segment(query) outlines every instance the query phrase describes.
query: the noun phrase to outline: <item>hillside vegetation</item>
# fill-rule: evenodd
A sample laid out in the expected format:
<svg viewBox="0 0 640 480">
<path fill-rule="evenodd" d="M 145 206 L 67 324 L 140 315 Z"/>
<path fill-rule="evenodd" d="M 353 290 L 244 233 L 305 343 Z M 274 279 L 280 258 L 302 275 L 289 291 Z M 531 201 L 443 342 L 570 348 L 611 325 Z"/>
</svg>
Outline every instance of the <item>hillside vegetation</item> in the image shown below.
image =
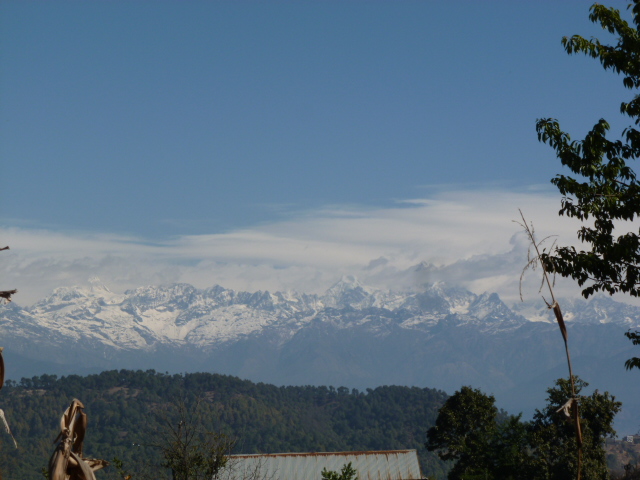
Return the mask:
<svg viewBox="0 0 640 480">
<path fill-rule="evenodd" d="M 4 477 L 16 480 L 39 478 L 54 447 L 53 442 L 59 430 L 59 417 L 74 397 L 84 402 L 89 421 L 85 450 L 86 456 L 111 460 L 116 457 L 122 460 L 126 469 L 134 473 L 153 472 L 153 478 L 162 478 L 157 447 L 153 447 L 170 423 L 179 421 L 175 414 L 178 405 L 185 405 L 194 416 L 193 421 L 202 422 L 208 431 L 225 433 L 237 441 L 233 453 L 253 453 L 417 449 L 424 474 L 443 478 L 447 466 L 423 447 L 427 429 L 434 424 L 439 409 L 448 396 L 444 392 L 427 388 L 387 386 L 361 392 L 344 388 L 301 386 L 280 387 L 242 380 L 236 377 L 204 373 L 170 375 L 149 371 L 114 370 L 84 377 L 74 375 L 60 378 L 50 374 L 8 383 L 0 395 L 0 402 L 20 447 L 15 453 L 10 437 L 2 433 L 0 469 Z M 102 479 L 119 479 L 113 467 L 97 474 Z"/>
</svg>

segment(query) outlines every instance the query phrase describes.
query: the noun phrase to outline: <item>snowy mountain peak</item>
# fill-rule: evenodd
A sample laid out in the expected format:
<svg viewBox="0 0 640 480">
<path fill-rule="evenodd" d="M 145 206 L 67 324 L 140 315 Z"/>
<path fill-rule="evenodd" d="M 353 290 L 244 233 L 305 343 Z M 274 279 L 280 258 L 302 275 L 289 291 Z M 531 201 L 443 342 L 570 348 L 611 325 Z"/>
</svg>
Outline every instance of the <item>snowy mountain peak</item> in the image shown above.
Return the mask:
<svg viewBox="0 0 640 480">
<path fill-rule="evenodd" d="M 356 276 L 350 275 L 345 275 L 337 282 L 327 290 L 326 295 L 333 295 L 347 291 L 364 287 L 358 280 Z"/>
<path fill-rule="evenodd" d="M 105 293 L 110 294 L 112 293 L 106 285 L 102 283 L 102 281 L 96 276 L 89 278 L 88 283 L 89 283 L 91 292 L 95 294 Z"/>
<path fill-rule="evenodd" d="M 426 332 L 438 324 L 447 324 L 462 328 L 472 327 L 491 334 L 517 329 L 528 322 L 524 315 L 535 314 L 536 318 L 550 313 L 530 309 L 515 311 L 507 307 L 495 293 L 475 294 L 459 287 L 436 283 L 418 292 L 397 292 L 377 290 L 361 284 L 356 277 L 346 276 L 334 285 L 322 296 L 302 294 L 292 291 L 272 293 L 268 291 L 238 292 L 218 285 L 202 290 L 187 284 L 141 287 L 119 294 L 111 292 L 96 279 L 87 288 L 75 287 L 58 288 L 48 297 L 28 308 L 21 308 L 15 305 L 1 309 L 4 318 L 15 318 L 15 323 L 5 322 L 6 333 L 31 325 L 38 331 L 54 332 L 60 338 L 87 339 L 98 344 L 106 344 L 122 348 L 154 348 L 158 345 L 190 345 L 195 348 L 207 348 L 266 332 L 283 342 L 316 322 L 346 329 L 367 328 L 381 336 L 397 328 Z M 566 302 L 563 306 L 566 320 L 583 323 L 614 323 L 632 329 L 640 324 L 640 308 L 618 303 L 608 298 L 598 298 L 591 302 Z"/>
<path fill-rule="evenodd" d="M 363 307 L 363 303 L 370 304 L 367 300 L 373 291 L 367 287 L 364 287 L 355 276 L 344 276 L 338 282 L 328 289 L 322 299 L 325 306 L 334 308 L 351 306 L 354 307 Z"/>
</svg>

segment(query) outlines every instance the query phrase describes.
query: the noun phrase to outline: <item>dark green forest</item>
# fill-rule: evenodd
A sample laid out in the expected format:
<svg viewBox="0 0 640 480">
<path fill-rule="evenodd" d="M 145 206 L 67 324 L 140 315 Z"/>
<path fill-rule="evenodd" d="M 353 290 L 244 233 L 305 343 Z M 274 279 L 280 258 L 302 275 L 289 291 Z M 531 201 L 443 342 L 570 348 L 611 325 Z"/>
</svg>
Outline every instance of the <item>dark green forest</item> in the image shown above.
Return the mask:
<svg viewBox="0 0 640 480">
<path fill-rule="evenodd" d="M 0 403 L 19 446 L 15 451 L 10 437 L 4 432 L 0 437 L 2 452 L 0 468 L 4 477 L 14 480 L 42 478 L 41 469 L 46 466 L 59 430 L 60 417 L 74 397 L 83 402 L 89 420 L 84 455 L 109 460 L 120 458 L 126 471 L 140 478 L 152 471 L 153 478 L 162 478 L 158 445 L 170 425 L 181 420 L 176 416 L 181 405 L 189 414 L 186 420 L 196 423 L 207 431 L 225 434 L 236 441 L 232 453 L 261 453 L 417 449 L 424 474 L 445 479 L 447 467 L 437 456 L 424 448 L 427 430 L 434 424 L 439 409 L 448 397 L 444 392 L 427 388 L 386 386 L 361 392 L 344 388 L 306 386 L 284 387 L 252 382 L 229 376 L 201 373 L 171 375 L 148 371 L 119 370 L 84 377 L 73 375 L 60 378 L 50 374 L 8 383 L 0 394 Z M 98 478 L 111 479 L 121 478 L 114 467 L 97 473 Z"/>
</svg>

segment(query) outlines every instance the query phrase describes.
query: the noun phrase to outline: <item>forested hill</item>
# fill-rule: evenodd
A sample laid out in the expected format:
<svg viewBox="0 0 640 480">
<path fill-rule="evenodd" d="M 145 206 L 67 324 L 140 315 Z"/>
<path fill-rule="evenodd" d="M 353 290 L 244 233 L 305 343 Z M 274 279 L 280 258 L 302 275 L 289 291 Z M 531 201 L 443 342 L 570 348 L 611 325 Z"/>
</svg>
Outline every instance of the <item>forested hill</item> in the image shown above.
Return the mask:
<svg viewBox="0 0 640 480">
<path fill-rule="evenodd" d="M 0 468 L 4 477 L 17 480 L 38 478 L 53 449 L 60 416 L 74 397 L 84 403 L 89 422 L 85 448 L 85 455 L 105 459 L 120 458 L 127 469 L 136 472 L 155 470 L 155 478 L 161 478 L 157 450 L 148 445 L 157 442 L 168 421 L 176 421 L 175 410 L 183 402 L 191 413 L 197 403 L 196 421 L 204 423 L 208 431 L 220 431 L 238 440 L 234 453 L 257 453 L 411 449 L 418 449 L 423 473 L 444 478 L 443 463 L 423 448 L 427 429 L 433 425 L 439 408 L 448 396 L 442 391 L 412 387 L 387 386 L 361 392 L 344 388 L 301 386 L 279 387 L 242 380 L 236 377 L 204 373 L 170 375 L 149 371 L 133 371 L 119 370 L 83 377 L 74 375 L 60 378 L 49 375 L 8 383 L 0 393 L 0 404 L 20 447 L 15 455 L 9 435 L 2 434 Z M 99 473 L 99 479 L 119 479 L 114 468 Z"/>
</svg>

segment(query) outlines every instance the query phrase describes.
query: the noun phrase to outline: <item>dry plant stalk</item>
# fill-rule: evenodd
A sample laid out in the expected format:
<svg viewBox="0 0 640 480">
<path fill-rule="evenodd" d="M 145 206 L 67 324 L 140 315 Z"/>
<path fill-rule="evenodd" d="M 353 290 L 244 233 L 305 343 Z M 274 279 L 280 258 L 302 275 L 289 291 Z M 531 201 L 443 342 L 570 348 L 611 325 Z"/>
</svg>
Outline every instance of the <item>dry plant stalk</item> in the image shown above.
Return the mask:
<svg viewBox="0 0 640 480">
<path fill-rule="evenodd" d="M 558 410 L 558 412 L 562 411 L 567 417 L 571 417 L 575 426 L 577 446 L 578 446 L 578 461 L 577 480 L 581 480 L 582 458 L 582 436 L 579 411 L 579 403 L 575 391 L 575 384 L 568 342 L 568 334 L 559 303 L 554 296 L 553 285 L 549 278 L 549 274 L 541 257 L 540 247 L 550 237 L 546 237 L 537 243 L 535 236 L 535 231 L 532 223 L 528 225 L 521 210 L 519 209 L 522 222 L 514 221 L 523 228 L 528 237 L 530 244 L 528 252 L 528 261 L 523 270 L 520 277 L 520 297 L 523 301 L 522 292 L 522 283 L 525 272 L 530 268 L 534 271 L 539 264 L 543 272 L 539 293 L 542 292 L 546 283 L 551 297 L 551 303 L 542 297 L 548 308 L 553 310 L 556 319 L 563 338 L 568 365 L 572 397 L 562 406 Z M 532 256 L 532 248 L 536 254 Z"/>
<path fill-rule="evenodd" d="M 12 289 L 14 290 L 0 291 L 0 298 L 4 299 L 7 303 L 11 302 L 11 296 L 17 293 L 17 289 Z M 9 249 L 10 248 L 7 246 L 0 248 L 0 251 L 6 250 L 10 250 Z"/>
<path fill-rule="evenodd" d="M 49 461 L 49 480 L 96 480 L 94 473 L 108 465 L 107 461 L 95 459 L 88 459 L 83 457 L 83 443 L 87 427 L 87 417 L 83 410 L 85 406 L 75 398 L 61 417 L 60 426 L 60 432 L 54 442 L 59 442 Z"/>
<path fill-rule="evenodd" d="M 4 385 L 5 373 L 5 368 L 4 359 L 2 354 L 4 349 L 4 347 L 0 347 L 0 388 L 1 390 Z"/>
<path fill-rule="evenodd" d="M 19 447 L 10 429 L 3 410 L 0 409 L 0 420 L 1 420 L 6 432 L 10 435 L 14 444 L 15 448 Z M 4 360 L 2 355 L 3 347 L 0 347 L 0 390 L 4 386 L 5 370 Z"/>
<path fill-rule="evenodd" d="M 5 372 L 5 368 L 4 359 L 2 354 L 3 350 L 3 347 L 0 347 L 0 390 L 4 386 Z M 10 429 L 3 410 L 0 410 L 0 419 L 2 422 L 6 432 L 10 435 L 14 444 L 15 448 L 17 448 L 17 443 Z M 14 289 L 12 290 L 4 291 L 0 291 L 0 298 L 5 300 L 7 303 L 11 302 L 11 296 L 18 291 Z M 0 251 L 9 250 L 9 245 L 1 248 L 0 247 Z"/>
</svg>

